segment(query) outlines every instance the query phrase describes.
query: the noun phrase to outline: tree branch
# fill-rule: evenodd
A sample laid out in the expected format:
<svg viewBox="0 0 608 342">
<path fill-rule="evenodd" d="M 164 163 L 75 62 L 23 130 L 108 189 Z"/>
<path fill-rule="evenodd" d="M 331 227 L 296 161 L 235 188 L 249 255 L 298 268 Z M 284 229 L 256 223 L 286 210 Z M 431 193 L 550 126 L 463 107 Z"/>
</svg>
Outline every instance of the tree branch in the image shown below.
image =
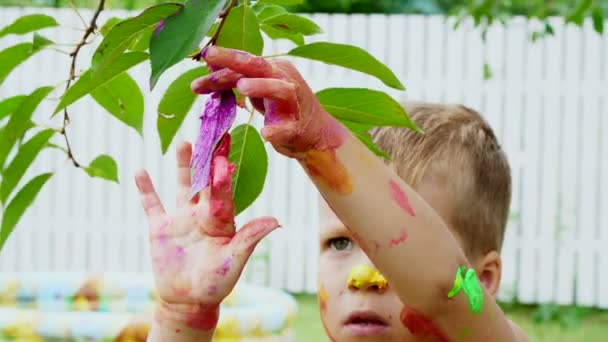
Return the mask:
<svg viewBox="0 0 608 342">
<path fill-rule="evenodd" d="M 95 32 L 97 28 L 97 20 L 105 5 L 105 0 L 100 0 L 97 8 L 91 20 L 80 41 L 76 45 L 73 51 L 69 55 L 71 58 L 71 62 L 68 80 L 65 89 L 66 92 L 75 78 L 76 61 L 79 53 L 82 47 L 87 44 L 87 40 L 91 34 Z M 66 144 L 68 157 L 71 160 L 75 167 L 81 167 L 74 157 L 73 152 L 70 146 L 68 137 L 66 132 L 66 128 L 70 121 L 67 106 L 64 111 L 63 125 L 60 130 L 60 133 L 64 136 Z"/>
<path fill-rule="evenodd" d="M 201 55 L 202 50 L 207 47 L 211 45 L 215 45 L 221 31 L 227 18 L 229 13 L 237 4 L 237 0 L 230 0 L 230 2 L 226 8 L 219 14 L 219 18 L 222 18 L 217 29 L 211 38 L 205 45 L 201 51 L 193 56 L 194 60 L 200 61 Z"/>
</svg>

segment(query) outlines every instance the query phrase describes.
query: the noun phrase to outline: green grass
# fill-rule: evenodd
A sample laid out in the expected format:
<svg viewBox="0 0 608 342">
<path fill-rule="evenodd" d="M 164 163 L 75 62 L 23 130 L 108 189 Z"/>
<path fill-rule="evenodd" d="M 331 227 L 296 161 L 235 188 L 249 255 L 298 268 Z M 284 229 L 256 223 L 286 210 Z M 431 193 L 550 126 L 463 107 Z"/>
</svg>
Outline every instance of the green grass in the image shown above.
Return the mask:
<svg viewBox="0 0 608 342">
<path fill-rule="evenodd" d="M 520 326 L 528 335 L 532 341 L 566 341 L 571 342 L 586 341 L 608 341 L 608 311 L 603 311 L 574 307 L 561 308 L 549 305 L 541 306 L 502 305 L 508 317 Z M 320 319 L 315 295 L 295 294 L 299 307 L 295 322 L 296 342 L 323 341 L 328 340 L 325 334 Z"/>
</svg>

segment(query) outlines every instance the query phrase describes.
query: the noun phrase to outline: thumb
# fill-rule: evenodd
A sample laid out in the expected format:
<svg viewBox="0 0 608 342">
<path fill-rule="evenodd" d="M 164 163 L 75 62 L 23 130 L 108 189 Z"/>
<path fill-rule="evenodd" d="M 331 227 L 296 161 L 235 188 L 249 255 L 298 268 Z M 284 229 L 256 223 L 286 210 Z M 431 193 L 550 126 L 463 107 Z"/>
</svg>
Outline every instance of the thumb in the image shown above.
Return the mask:
<svg viewBox="0 0 608 342">
<path fill-rule="evenodd" d="M 235 255 L 239 258 L 243 258 L 242 262 L 246 262 L 257 244 L 266 236 L 271 232 L 281 226 L 274 217 L 261 217 L 252 220 L 247 223 L 240 229 L 237 232 L 231 241 L 231 246 Z"/>
</svg>

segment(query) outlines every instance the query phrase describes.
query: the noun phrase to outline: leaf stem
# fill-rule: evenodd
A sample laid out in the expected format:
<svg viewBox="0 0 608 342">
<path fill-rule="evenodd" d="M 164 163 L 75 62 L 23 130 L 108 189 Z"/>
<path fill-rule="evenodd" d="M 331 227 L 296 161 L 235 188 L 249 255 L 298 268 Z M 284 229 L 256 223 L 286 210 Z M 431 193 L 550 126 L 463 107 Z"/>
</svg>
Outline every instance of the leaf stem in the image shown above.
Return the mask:
<svg viewBox="0 0 608 342">
<path fill-rule="evenodd" d="M 219 14 L 219 18 L 221 18 L 221 20 L 217 29 L 211 38 L 205 45 L 203 49 L 211 45 L 215 45 L 216 43 L 220 33 L 224 25 L 229 13 L 237 4 L 237 0 L 230 0 L 230 2 L 226 8 Z M 200 60 L 201 56 L 200 52 L 199 54 L 196 55 L 194 59 L 199 60 Z"/>
</svg>

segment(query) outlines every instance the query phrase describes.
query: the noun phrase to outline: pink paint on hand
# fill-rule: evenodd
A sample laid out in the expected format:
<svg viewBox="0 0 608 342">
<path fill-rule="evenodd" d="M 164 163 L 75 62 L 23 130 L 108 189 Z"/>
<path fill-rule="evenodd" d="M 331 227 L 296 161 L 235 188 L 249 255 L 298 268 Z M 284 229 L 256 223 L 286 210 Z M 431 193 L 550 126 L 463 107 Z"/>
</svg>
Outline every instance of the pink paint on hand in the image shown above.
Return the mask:
<svg viewBox="0 0 608 342">
<path fill-rule="evenodd" d="M 395 181 L 391 180 L 389 183 L 390 187 L 390 192 L 392 197 L 395 202 L 411 216 L 414 217 L 416 216 L 414 211 L 409 202 L 409 198 L 407 196 Z"/>
<path fill-rule="evenodd" d="M 175 252 L 175 254 L 178 260 L 180 260 L 184 257 L 185 253 L 184 248 L 181 246 L 177 246 Z"/>
<path fill-rule="evenodd" d="M 197 330 L 208 331 L 212 329 L 217 325 L 219 317 L 219 310 L 218 306 L 213 306 L 215 307 L 205 308 L 206 309 L 201 308 L 200 312 L 189 314 L 186 315 L 186 325 L 191 328 Z"/>
<path fill-rule="evenodd" d="M 216 270 L 216 274 L 223 276 L 225 276 L 229 271 L 231 267 L 232 263 L 232 259 L 231 257 L 227 257 L 224 261 L 222 265 Z"/>
<path fill-rule="evenodd" d="M 390 239 L 389 243 L 389 247 L 397 246 L 398 245 L 406 241 L 407 239 L 407 233 L 405 229 L 403 229 L 401 235 L 400 235 L 396 238 L 394 238 Z"/>
</svg>

